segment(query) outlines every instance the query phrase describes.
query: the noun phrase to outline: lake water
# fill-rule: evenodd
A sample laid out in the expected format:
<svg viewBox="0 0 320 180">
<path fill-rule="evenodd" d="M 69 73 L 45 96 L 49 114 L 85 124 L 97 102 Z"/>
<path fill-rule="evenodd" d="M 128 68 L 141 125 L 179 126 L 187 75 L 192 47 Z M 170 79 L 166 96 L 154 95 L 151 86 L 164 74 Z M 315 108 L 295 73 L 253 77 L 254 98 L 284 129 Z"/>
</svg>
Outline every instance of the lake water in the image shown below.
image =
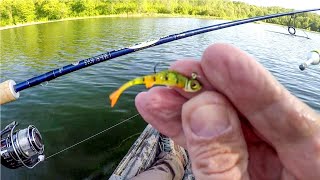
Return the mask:
<svg viewBox="0 0 320 180">
<path fill-rule="evenodd" d="M 109 104 L 108 95 L 125 82 L 137 76 L 153 73 L 153 66 L 158 62 L 164 62 L 160 68 L 164 68 L 172 62 L 178 59 L 191 57 L 199 59 L 202 53 L 209 44 L 220 42 L 229 43 L 239 47 L 256 57 L 258 61 L 274 74 L 279 81 L 295 95 L 315 109 L 320 112 L 320 66 L 314 66 L 302 72 L 298 67 L 306 58 L 306 53 L 314 49 L 320 48 L 320 35 L 308 32 L 309 39 L 277 33 L 271 31 L 286 33 L 286 29 L 278 26 L 262 24 L 247 24 L 192 37 L 138 52 L 89 67 L 56 79 L 48 83 L 21 92 L 21 96 L 19 100 L 1 107 L 1 127 L 14 120 L 20 123 L 19 128 L 24 128 L 31 123 L 41 131 L 45 145 L 45 154 L 48 156 L 59 151 L 132 116 L 137 113 L 134 104 L 134 98 L 137 93 L 146 89 L 142 86 L 131 88 L 123 94 L 115 108 L 111 109 Z M 0 31 L 1 73 L 0 82 L 10 79 L 20 82 L 40 74 L 77 61 L 115 49 L 125 47 L 154 38 L 222 22 L 208 19 L 178 18 L 98 18 L 90 19 L 57 22 L 28 26 Z M 31 170 L 23 168 L 16 170 L 11 170 L 1 167 L 1 179 L 98 179 L 109 176 L 135 140 L 146 124 L 139 116 L 94 138 L 47 160 Z M 303 32 L 298 30 L 298 35 L 305 36 Z"/>
</svg>

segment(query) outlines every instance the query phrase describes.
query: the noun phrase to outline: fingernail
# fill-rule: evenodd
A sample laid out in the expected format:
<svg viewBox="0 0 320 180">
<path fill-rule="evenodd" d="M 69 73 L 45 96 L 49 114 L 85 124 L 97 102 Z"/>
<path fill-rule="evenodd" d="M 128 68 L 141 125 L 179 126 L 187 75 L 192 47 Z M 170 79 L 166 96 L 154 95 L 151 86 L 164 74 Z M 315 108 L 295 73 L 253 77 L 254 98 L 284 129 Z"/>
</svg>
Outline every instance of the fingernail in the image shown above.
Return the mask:
<svg viewBox="0 0 320 180">
<path fill-rule="evenodd" d="M 231 127 L 229 117 L 227 110 L 225 106 L 219 105 L 209 104 L 211 105 L 207 105 L 199 107 L 190 115 L 190 121 L 191 129 L 195 135 L 202 137 L 216 137 L 222 134 L 230 127 Z"/>
</svg>

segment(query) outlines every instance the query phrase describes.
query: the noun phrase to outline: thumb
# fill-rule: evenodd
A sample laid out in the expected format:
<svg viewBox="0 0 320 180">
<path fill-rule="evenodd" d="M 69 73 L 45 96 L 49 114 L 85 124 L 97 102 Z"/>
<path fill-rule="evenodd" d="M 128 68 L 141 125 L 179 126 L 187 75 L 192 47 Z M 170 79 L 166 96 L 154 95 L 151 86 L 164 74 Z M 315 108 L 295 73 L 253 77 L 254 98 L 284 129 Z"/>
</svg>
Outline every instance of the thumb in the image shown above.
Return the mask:
<svg viewBox="0 0 320 180">
<path fill-rule="evenodd" d="M 246 145 L 239 120 L 236 112 L 226 98 L 215 92 L 206 91 L 191 99 L 183 105 L 182 112 L 182 119 L 183 129 L 186 137 L 187 149 L 189 153 L 192 165 L 193 172 L 197 180 L 198 179 L 250 179 L 247 171 L 248 159 L 248 154 Z"/>
</svg>

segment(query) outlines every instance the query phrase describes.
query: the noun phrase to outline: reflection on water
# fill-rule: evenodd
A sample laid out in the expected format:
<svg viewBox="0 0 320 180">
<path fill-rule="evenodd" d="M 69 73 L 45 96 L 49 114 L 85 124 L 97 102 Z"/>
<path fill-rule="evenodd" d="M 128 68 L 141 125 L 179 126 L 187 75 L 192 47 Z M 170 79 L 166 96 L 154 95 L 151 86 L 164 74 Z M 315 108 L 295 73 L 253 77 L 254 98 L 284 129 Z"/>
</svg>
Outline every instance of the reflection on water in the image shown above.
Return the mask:
<svg viewBox="0 0 320 180">
<path fill-rule="evenodd" d="M 277 79 L 295 95 L 320 112 L 320 95 L 319 91 L 320 83 L 320 66 L 314 66 L 302 72 L 298 69 L 298 65 L 305 60 L 307 52 L 320 47 L 320 34 L 307 33 L 311 39 L 297 38 L 269 31 L 285 32 L 285 28 L 269 25 L 249 24 L 200 35 L 141 51 L 84 69 L 56 79 L 46 84 L 22 91 L 20 100 L 1 107 L 1 126 L 5 125 L 14 120 L 20 123 L 21 128 L 29 124 L 33 124 L 41 131 L 46 148 L 45 154 L 50 155 L 113 125 L 135 114 L 134 98 L 137 93 L 146 89 L 142 86 L 130 88 L 122 97 L 115 108 L 111 109 L 107 98 L 109 94 L 126 81 L 137 76 L 152 73 L 154 65 L 159 62 L 169 64 L 177 59 L 194 57 L 199 60 L 203 51 L 210 44 L 218 42 L 224 42 L 233 44 L 253 55 L 261 63 L 275 75 Z M 130 46 L 137 43 L 178 32 L 214 24 L 221 22 L 207 19 L 175 18 L 99 18 L 70 21 L 66 21 L 28 26 L 0 31 L 1 35 L 0 61 L 1 65 L 1 82 L 7 79 L 14 79 L 18 83 L 34 76 L 77 61 L 115 49 Z M 146 123 L 138 116 L 132 120 L 72 149 L 46 161 L 32 170 L 21 169 L 17 170 L 9 170 L 1 167 L 1 179 L 72 179 L 102 177 L 109 175 L 126 152 L 137 136 L 133 136 L 143 130 Z M 162 64 L 161 69 L 167 67 Z"/>
</svg>

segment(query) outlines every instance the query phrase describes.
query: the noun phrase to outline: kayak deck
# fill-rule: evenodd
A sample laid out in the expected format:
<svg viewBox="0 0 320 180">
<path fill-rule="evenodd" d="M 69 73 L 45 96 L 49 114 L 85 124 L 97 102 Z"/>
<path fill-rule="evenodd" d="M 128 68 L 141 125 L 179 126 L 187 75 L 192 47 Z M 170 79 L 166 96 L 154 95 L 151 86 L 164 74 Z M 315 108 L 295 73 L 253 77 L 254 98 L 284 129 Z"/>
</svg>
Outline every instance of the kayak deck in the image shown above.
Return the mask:
<svg viewBox="0 0 320 180">
<path fill-rule="evenodd" d="M 160 153 L 159 142 L 159 132 L 150 125 L 148 125 L 141 134 L 131 147 L 128 152 L 121 161 L 113 173 L 108 180 L 115 180 L 128 179 L 133 177 L 149 168 L 154 162 L 156 157 Z M 185 170 L 185 174 L 183 179 L 187 180 L 188 179 L 195 179 L 192 173 L 190 161 L 189 160 Z"/>
</svg>

